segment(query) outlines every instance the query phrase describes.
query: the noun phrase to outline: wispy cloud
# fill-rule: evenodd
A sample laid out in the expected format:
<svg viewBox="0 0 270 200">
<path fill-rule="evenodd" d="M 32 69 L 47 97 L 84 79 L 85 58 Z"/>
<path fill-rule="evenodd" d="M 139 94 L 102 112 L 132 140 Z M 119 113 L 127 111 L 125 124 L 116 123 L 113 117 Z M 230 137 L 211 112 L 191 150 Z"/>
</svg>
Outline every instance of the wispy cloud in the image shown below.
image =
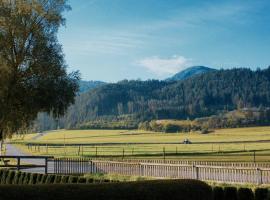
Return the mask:
<svg viewBox="0 0 270 200">
<path fill-rule="evenodd" d="M 191 59 L 189 59 L 183 56 L 175 55 L 169 58 L 160 58 L 156 56 L 147 58 L 144 58 L 136 63 L 145 68 L 151 72 L 159 76 L 168 75 L 176 73 L 182 70 L 191 65 Z"/>
</svg>

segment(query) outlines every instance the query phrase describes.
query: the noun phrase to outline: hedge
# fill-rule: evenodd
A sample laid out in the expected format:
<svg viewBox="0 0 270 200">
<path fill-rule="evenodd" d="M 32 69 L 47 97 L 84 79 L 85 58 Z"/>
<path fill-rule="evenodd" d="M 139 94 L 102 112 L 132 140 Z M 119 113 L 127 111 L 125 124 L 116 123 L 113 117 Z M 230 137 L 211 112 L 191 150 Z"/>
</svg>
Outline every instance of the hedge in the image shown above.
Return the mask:
<svg viewBox="0 0 270 200">
<path fill-rule="evenodd" d="M 36 184 L 37 182 L 37 175 L 38 174 L 34 173 L 30 175 L 30 179 L 29 184 Z"/>
<path fill-rule="evenodd" d="M 237 200 L 237 188 L 233 187 L 225 187 L 224 190 L 224 200 Z"/>
<path fill-rule="evenodd" d="M 8 173 L 5 184 L 12 184 L 15 176 L 15 171 L 10 171 L 12 170 L 8 171 Z"/>
<path fill-rule="evenodd" d="M 16 200 L 20 199 L 35 200 L 37 199 L 42 200 L 72 200 L 76 199 L 85 200 L 120 200 L 162 200 L 168 199 L 173 200 L 179 199 L 184 200 L 211 200 L 212 190 L 210 186 L 203 182 L 194 180 L 161 180 L 159 181 L 151 181 L 129 182 L 111 183 L 89 184 L 54 184 L 53 186 L 49 185 L 23 185 L 19 186 L 13 185 L 0 185 L 0 194 L 1 200 Z"/>
<path fill-rule="evenodd" d="M 256 188 L 255 191 L 255 200 L 266 200 L 268 196 L 268 189 L 266 188 Z"/>
<path fill-rule="evenodd" d="M 224 192 L 222 187 L 213 187 L 212 195 L 212 197 L 213 195 L 212 200 L 225 200 L 224 197 Z"/>
<path fill-rule="evenodd" d="M 20 171 L 16 171 L 12 184 L 19 184 L 19 180 L 21 176 L 22 172 Z"/>
<path fill-rule="evenodd" d="M 249 188 L 239 188 L 238 191 L 238 200 L 254 200 L 254 196 L 253 191 Z"/>
</svg>

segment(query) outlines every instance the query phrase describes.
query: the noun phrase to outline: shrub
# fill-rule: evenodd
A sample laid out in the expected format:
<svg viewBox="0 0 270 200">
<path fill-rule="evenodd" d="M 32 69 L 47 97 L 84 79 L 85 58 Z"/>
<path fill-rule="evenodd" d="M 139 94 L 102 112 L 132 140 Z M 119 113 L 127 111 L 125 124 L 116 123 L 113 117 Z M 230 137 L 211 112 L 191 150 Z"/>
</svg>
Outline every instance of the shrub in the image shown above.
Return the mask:
<svg viewBox="0 0 270 200">
<path fill-rule="evenodd" d="M 12 185 L 13 184 L 15 184 L 15 185 L 19 184 L 19 182 L 22 172 L 20 171 L 16 171 L 13 181 Z"/>
<path fill-rule="evenodd" d="M 74 176 L 69 176 L 69 178 L 68 183 L 69 183 L 73 184 L 78 182 L 78 177 Z"/>
<path fill-rule="evenodd" d="M 37 174 L 37 179 L 36 184 L 41 184 L 42 182 L 41 183 L 43 175 L 44 174 Z"/>
<path fill-rule="evenodd" d="M 237 189 L 234 187 L 225 187 L 224 190 L 224 199 L 227 200 L 237 200 Z"/>
<path fill-rule="evenodd" d="M 8 173 L 6 180 L 6 183 L 4 184 L 12 184 L 14 179 L 15 173 L 15 171 L 9 170 Z"/>
<path fill-rule="evenodd" d="M 26 175 L 26 173 L 24 172 L 22 172 L 19 178 L 18 184 L 22 185 L 25 177 Z"/>
<path fill-rule="evenodd" d="M 33 184 L 32 185 L 37 183 L 37 175 L 39 174 L 33 173 L 30 175 L 30 179 L 29 184 Z"/>
<path fill-rule="evenodd" d="M 1 179 L 2 175 L 5 170 L 4 169 L 0 169 L 0 181 L 1 183 Z"/>
<path fill-rule="evenodd" d="M 94 179 L 92 178 L 87 178 L 86 182 L 89 183 L 93 183 L 94 181 Z"/>
<path fill-rule="evenodd" d="M 254 200 L 254 196 L 253 191 L 249 188 L 239 188 L 238 191 L 238 200 Z"/>
<path fill-rule="evenodd" d="M 55 175 L 54 183 L 56 184 L 61 183 L 62 176 L 58 175 L 56 177 Z"/>
<path fill-rule="evenodd" d="M 268 195 L 268 189 L 266 188 L 256 188 L 255 191 L 255 200 L 266 200 Z"/>
<path fill-rule="evenodd" d="M 24 186 L 25 185 L 29 184 L 31 174 L 30 173 L 26 173 L 24 178 L 23 181 Z"/>
<path fill-rule="evenodd" d="M 213 194 L 213 198 L 211 199 L 216 200 L 224 200 L 224 192 L 222 187 L 214 187 L 213 189 L 212 196 Z"/>
<path fill-rule="evenodd" d="M 55 175 L 51 174 L 49 174 L 46 179 L 45 185 L 46 184 L 53 184 L 55 179 Z"/>
<path fill-rule="evenodd" d="M 78 183 L 86 183 L 86 178 L 82 177 L 79 177 L 78 179 Z"/>
<path fill-rule="evenodd" d="M 63 177 L 62 175 L 61 182 L 61 183 L 66 184 L 64 183 L 68 183 L 69 179 L 69 176 L 64 175 Z"/>
<path fill-rule="evenodd" d="M 120 200 L 162 200 L 168 199 L 171 200 L 210 200 L 212 193 L 211 187 L 202 182 L 193 180 L 159 180 L 157 181 L 150 181 L 115 183 L 87 184 L 56 184 L 52 186 L 50 185 L 23 185 L 19 187 L 12 185 L 6 185 L 0 186 L 0 197 L 4 200 L 16 200 L 20 199 L 35 200 L 72 200 L 76 199 L 85 200 Z"/>
<path fill-rule="evenodd" d="M 1 184 L 5 184 L 6 183 L 6 179 L 8 175 L 8 170 L 3 170 L 3 172 L 1 178 Z"/>
<path fill-rule="evenodd" d="M 44 184 L 46 183 L 46 180 L 48 176 L 47 174 L 43 174 L 42 179 L 41 177 L 41 182 L 39 183 Z"/>
</svg>

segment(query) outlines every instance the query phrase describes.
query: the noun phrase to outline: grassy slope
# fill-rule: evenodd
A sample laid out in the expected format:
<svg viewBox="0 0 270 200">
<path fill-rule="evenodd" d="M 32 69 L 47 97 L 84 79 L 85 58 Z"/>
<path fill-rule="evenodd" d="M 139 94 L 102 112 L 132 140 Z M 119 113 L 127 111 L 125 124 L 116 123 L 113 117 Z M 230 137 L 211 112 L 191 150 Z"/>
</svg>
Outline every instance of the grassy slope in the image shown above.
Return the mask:
<svg viewBox="0 0 270 200">
<path fill-rule="evenodd" d="M 249 151 L 258 150 L 258 159 L 260 160 L 268 161 L 270 152 L 270 142 L 246 143 L 232 143 L 236 141 L 249 141 L 270 140 L 270 127 L 255 127 L 253 128 L 221 129 L 209 134 L 205 135 L 197 133 L 185 133 L 173 134 L 157 133 L 133 130 L 77 130 L 63 130 L 51 132 L 36 140 L 30 139 L 35 135 L 26 135 L 23 141 L 15 138 L 12 141 L 23 142 L 29 142 L 55 144 L 63 144 L 65 139 L 66 144 L 79 143 L 101 143 L 98 145 L 98 155 L 122 155 L 124 149 L 126 155 L 140 155 L 145 158 L 145 154 L 151 154 L 162 158 L 163 148 L 164 146 L 167 154 L 174 154 L 178 153 L 180 155 L 170 155 L 173 157 L 181 155 L 181 158 L 189 159 L 190 155 L 183 155 L 183 153 L 192 153 L 193 159 L 210 160 L 219 160 L 220 157 L 212 153 L 216 152 Z M 48 148 L 48 154 L 58 156 L 77 156 L 79 151 L 78 147 L 68 147 L 64 148 Z M 242 160 L 251 161 L 254 155 L 250 152 L 241 153 L 241 159 L 234 154 L 226 155 L 219 154 L 223 160 Z M 193 142 L 210 142 L 210 144 L 191 144 L 187 145 L 181 144 L 164 144 L 167 143 L 181 143 L 186 137 Z M 84 151 L 83 155 L 96 155 L 96 149 L 94 145 L 93 147 L 84 147 L 83 150 Z M 35 154 L 47 154 L 45 147 L 44 147 L 39 150 L 32 150 L 31 152 Z M 206 156 L 194 157 L 198 153 L 203 153 L 201 152 L 208 153 Z M 211 144 L 211 142 L 233 142 L 228 144 Z M 30 151 L 22 145 L 20 148 L 26 151 Z M 159 144 L 142 144 L 144 143 L 161 143 Z M 124 144 L 126 143 L 142 143 L 140 144 Z M 122 144 L 113 144 L 115 143 L 124 143 Z M 105 147 L 104 144 L 108 143 Z"/>
</svg>

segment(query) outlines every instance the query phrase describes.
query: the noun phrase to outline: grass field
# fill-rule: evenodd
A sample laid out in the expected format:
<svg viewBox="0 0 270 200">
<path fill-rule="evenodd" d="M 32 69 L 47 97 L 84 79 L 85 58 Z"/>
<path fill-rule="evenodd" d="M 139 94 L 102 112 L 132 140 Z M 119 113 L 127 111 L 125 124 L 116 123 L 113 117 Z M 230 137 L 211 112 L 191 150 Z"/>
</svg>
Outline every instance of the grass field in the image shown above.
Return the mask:
<svg viewBox="0 0 270 200">
<path fill-rule="evenodd" d="M 163 158 L 165 153 L 165 157 L 172 158 L 178 158 L 200 160 L 216 160 L 239 161 L 253 161 L 254 157 L 253 151 L 256 151 L 256 161 L 270 161 L 270 127 L 255 127 L 252 128 L 221 129 L 209 134 L 191 133 L 180 133 L 174 134 L 149 132 L 137 130 L 65 130 L 53 131 L 45 134 L 37 139 L 33 139 L 37 134 L 30 134 L 25 136 L 24 139 L 14 137 L 10 142 L 16 142 L 18 147 L 25 151 L 35 154 L 43 154 L 57 156 L 108 156 L 112 156 L 140 158 Z M 40 144 L 46 144 L 49 146 L 34 146 L 31 148 L 26 146 L 25 143 Z M 189 139 L 193 144 L 182 144 L 184 139 Z M 52 145 L 61 145 L 59 146 L 50 146 Z"/>
</svg>

